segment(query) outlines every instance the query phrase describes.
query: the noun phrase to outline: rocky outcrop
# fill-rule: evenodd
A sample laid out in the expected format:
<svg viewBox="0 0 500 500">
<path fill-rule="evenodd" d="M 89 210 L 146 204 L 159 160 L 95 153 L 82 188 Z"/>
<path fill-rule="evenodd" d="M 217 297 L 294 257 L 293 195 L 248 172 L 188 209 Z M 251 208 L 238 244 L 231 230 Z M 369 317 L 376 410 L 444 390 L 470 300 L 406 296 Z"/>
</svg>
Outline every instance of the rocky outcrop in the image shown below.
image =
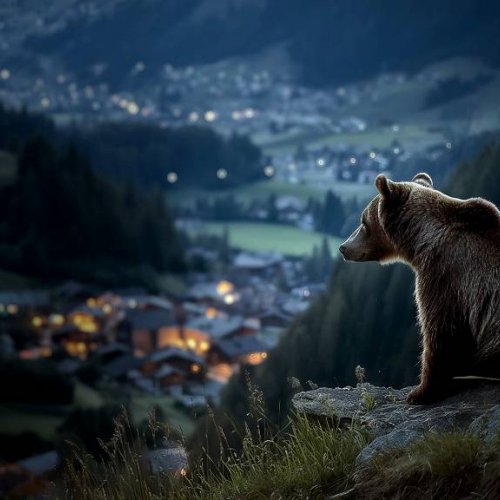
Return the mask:
<svg viewBox="0 0 500 500">
<path fill-rule="evenodd" d="M 314 418 L 330 419 L 341 425 L 358 424 L 367 430 L 374 437 L 370 444 L 361 451 L 357 458 L 358 469 L 363 469 L 375 454 L 405 447 L 421 437 L 429 431 L 442 432 L 463 431 L 477 434 L 486 442 L 493 440 L 500 429 L 500 383 L 495 382 L 471 388 L 433 405 L 412 406 L 407 404 L 405 399 L 411 387 L 398 390 L 374 386 L 366 383 L 354 387 L 336 388 L 321 388 L 296 394 L 292 401 L 294 408 L 299 412 Z"/>
</svg>

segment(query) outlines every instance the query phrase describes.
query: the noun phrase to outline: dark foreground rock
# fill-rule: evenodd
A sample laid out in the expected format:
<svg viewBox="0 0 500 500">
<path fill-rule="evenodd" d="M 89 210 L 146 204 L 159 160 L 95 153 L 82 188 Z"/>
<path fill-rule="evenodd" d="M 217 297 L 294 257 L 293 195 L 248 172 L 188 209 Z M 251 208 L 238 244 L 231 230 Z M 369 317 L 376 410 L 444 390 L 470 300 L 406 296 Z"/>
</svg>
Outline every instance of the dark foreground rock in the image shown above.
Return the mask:
<svg viewBox="0 0 500 500">
<path fill-rule="evenodd" d="M 357 424 L 365 428 L 374 438 L 372 442 L 362 450 L 357 459 L 358 470 L 362 470 L 375 454 L 407 446 L 430 431 L 439 432 L 451 432 L 462 431 L 474 433 L 487 442 L 493 440 L 500 428 L 500 383 L 484 384 L 462 392 L 433 405 L 408 405 L 405 399 L 411 387 L 399 390 L 374 386 L 366 383 L 356 387 L 334 388 L 321 388 L 296 394 L 292 401 L 294 408 L 299 412 L 315 418 L 330 419 L 342 425 Z"/>
</svg>

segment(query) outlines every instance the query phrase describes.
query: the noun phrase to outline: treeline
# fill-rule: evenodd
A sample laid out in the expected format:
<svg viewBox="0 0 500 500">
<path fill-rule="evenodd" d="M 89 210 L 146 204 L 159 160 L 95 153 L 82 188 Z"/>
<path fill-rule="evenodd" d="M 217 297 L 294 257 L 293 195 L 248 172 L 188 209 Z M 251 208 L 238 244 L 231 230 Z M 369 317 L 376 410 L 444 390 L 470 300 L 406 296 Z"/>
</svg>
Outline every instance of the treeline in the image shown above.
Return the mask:
<svg viewBox="0 0 500 500">
<path fill-rule="evenodd" d="M 352 384 L 356 383 L 354 372 L 356 365 L 365 367 L 368 381 L 378 384 L 400 387 L 417 383 L 419 340 L 413 296 L 413 275 L 406 266 L 398 265 L 383 268 L 376 263 L 350 264 L 337 260 L 332 273 L 327 294 L 315 302 L 312 307 L 296 320 L 283 337 L 276 349 L 270 353 L 268 360 L 254 371 L 254 382 L 262 388 L 267 404 L 277 419 L 285 415 L 289 396 L 292 390 L 288 382 L 288 377 L 296 377 L 306 387 L 309 380 L 319 385 L 330 386 Z M 448 194 L 461 197 L 483 196 L 500 206 L 500 142 L 487 147 L 474 161 L 458 167 L 449 183 Z M 223 408 L 239 417 L 246 410 L 246 403 L 242 391 L 243 380 L 233 379 L 224 394 Z"/>
<path fill-rule="evenodd" d="M 108 284 L 133 283 L 152 284 L 155 272 L 182 271 L 184 266 L 180 243 L 163 196 L 159 191 L 140 192 L 129 184 L 118 185 L 112 184 L 97 174 L 84 154 L 75 145 L 70 145 L 49 128 L 49 133 L 41 129 L 42 135 L 37 134 L 39 122 L 44 119 L 35 116 L 32 121 L 27 113 L 4 112 L 0 114 L 3 128 L 12 132 L 0 146 L 17 155 L 18 169 L 16 178 L 0 188 L 0 267 L 51 280 L 66 277 L 96 281 Z M 18 131 L 14 133 L 16 123 L 21 124 Z M 14 126 L 9 129 L 9 118 Z"/>
<path fill-rule="evenodd" d="M 209 128 L 190 126 L 164 129 L 154 125 L 142 124 L 111 123 L 99 126 L 89 132 L 79 135 L 79 142 L 88 153 L 92 162 L 99 170 L 115 179 L 132 181 L 143 186 L 158 186 L 162 188 L 190 188 L 222 189 L 253 181 L 264 179 L 261 151 L 248 138 L 236 135 L 224 138 Z M 166 180 L 169 173 L 175 174 L 176 182 L 171 184 Z M 226 176 L 222 179 L 216 174 L 225 170 Z"/>
</svg>

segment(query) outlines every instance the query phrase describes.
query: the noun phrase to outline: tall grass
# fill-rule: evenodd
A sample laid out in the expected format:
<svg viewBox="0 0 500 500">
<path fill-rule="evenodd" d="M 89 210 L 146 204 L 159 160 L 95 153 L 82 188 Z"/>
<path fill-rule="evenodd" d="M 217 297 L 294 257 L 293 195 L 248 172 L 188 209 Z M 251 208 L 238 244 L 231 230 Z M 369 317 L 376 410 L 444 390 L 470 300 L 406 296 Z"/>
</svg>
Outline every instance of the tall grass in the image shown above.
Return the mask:
<svg viewBox="0 0 500 500">
<path fill-rule="evenodd" d="M 327 494 L 341 491 L 350 486 L 356 456 L 367 443 L 367 436 L 356 428 L 342 429 L 329 422 L 313 422 L 304 416 L 293 415 L 285 429 L 278 429 L 267 419 L 260 392 L 254 388 L 250 388 L 250 411 L 241 436 L 242 447 L 239 451 L 231 447 L 223 429 L 217 426 L 219 443 L 221 448 L 220 462 L 207 467 L 207 461 L 212 460 L 206 455 L 190 465 L 189 471 L 182 471 L 176 475 L 168 474 L 155 475 L 150 470 L 145 455 L 146 447 L 145 436 L 133 429 L 125 414 L 116 421 L 115 432 L 111 440 L 101 444 L 105 453 L 102 461 L 98 462 L 82 450 L 75 448 L 71 459 L 67 461 L 62 480 L 54 489 L 54 496 L 61 499 L 78 500 L 143 499 L 148 500 L 169 498 L 179 500 L 214 499 L 322 498 Z M 164 430 L 151 418 L 150 429 L 153 436 L 163 434 Z"/>
</svg>

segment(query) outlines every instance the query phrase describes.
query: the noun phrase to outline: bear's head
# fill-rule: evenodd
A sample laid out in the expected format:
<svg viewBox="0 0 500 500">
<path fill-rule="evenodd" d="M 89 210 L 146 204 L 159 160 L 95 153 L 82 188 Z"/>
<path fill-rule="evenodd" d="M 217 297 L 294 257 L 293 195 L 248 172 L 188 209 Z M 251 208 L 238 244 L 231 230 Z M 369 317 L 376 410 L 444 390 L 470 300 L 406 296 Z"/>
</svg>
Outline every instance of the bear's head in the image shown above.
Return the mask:
<svg viewBox="0 0 500 500">
<path fill-rule="evenodd" d="M 397 261 L 402 257 L 399 251 L 395 246 L 393 240 L 389 235 L 388 227 L 391 223 L 390 216 L 400 214 L 406 201 L 413 191 L 419 191 L 423 187 L 427 191 L 433 188 L 433 182 L 428 174 L 420 173 L 415 176 L 411 182 L 394 182 L 381 175 L 376 178 L 375 185 L 379 193 L 368 205 L 363 211 L 360 220 L 360 225 L 338 249 L 346 261 L 362 262 L 367 261 L 377 261 L 381 263 L 387 263 Z M 417 197 L 420 193 L 414 193 Z"/>
</svg>

